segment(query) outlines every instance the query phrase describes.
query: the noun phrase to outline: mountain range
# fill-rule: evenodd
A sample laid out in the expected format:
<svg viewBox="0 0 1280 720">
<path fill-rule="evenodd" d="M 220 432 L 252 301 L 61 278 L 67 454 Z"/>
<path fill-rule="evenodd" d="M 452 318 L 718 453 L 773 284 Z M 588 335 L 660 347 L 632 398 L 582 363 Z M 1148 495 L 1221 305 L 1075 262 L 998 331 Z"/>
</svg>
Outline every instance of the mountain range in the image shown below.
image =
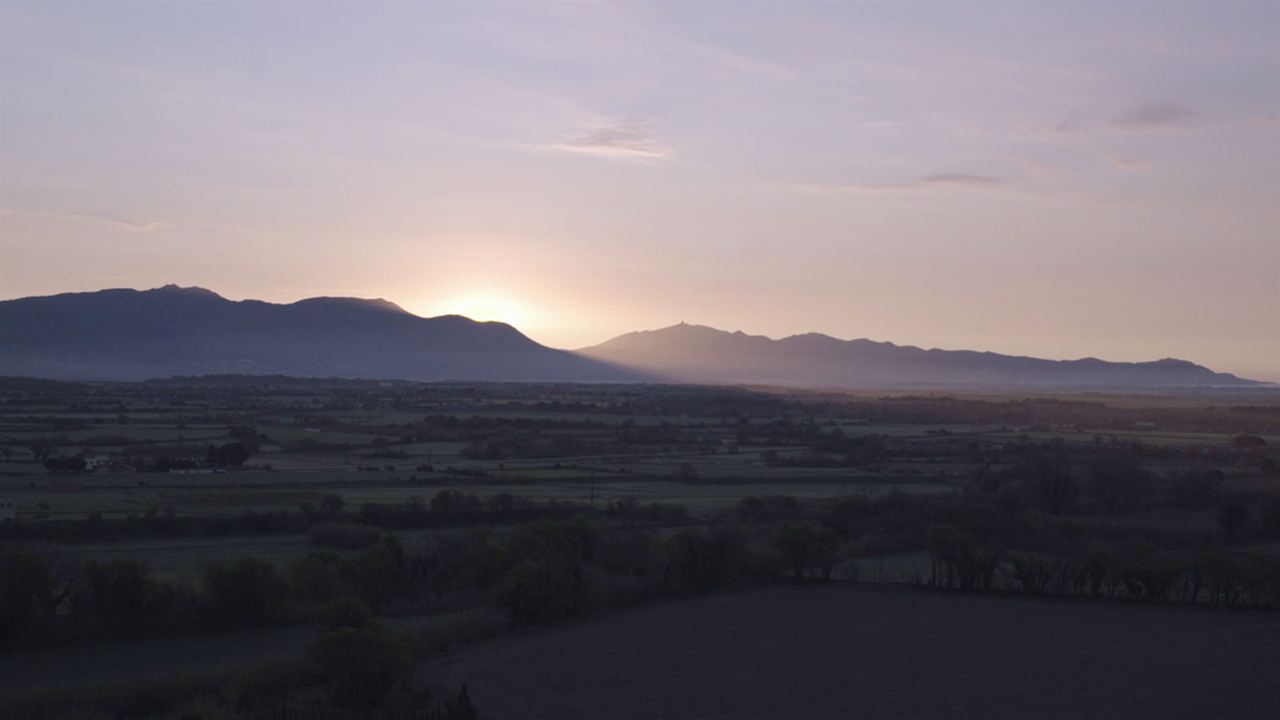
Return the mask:
<svg viewBox="0 0 1280 720">
<path fill-rule="evenodd" d="M 139 380 L 179 375 L 246 374 L 421 380 L 631 381 L 636 374 L 587 357 L 542 346 L 505 323 L 474 321 L 456 314 L 423 319 L 384 299 L 317 297 L 283 305 L 252 300 L 232 301 L 204 288 L 170 286 L 149 290 L 117 289 L 0 301 L 0 374 L 62 379 Z"/>
<path fill-rule="evenodd" d="M 455 315 L 421 318 L 383 299 L 317 297 L 288 304 L 229 300 L 203 288 L 170 286 L 149 290 L 117 289 L 0 301 L 0 375 L 69 379 L 138 380 L 183 375 L 246 374 L 419 380 L 632 382 L 645 381 L 881 388 L 1021 387 L 1038 388 L 1180 388 L 1258 384 L 1182 360 L 1123 363 L 1095 359 L 1051 360 L 963 350 L 924 349 L 862 339 L 844 340 L 813 333 L 774 339 L 683 323 L 658 330 L 635 332 L 574 352 L 544 347 L 503 322 L 479 322 Z"/>
<path fill-rule="evenodd" d="M 600 360 L 640 368 L 653 375 L 688 382 L 703 382 L 877 388 L 1037 387 L 1052 388 L 1136 388 L 1238 386 L 1259 384 L 1182 360 L 1165 359 L 1148 362 L 1110 362 L 1097 359 L 1053 360 L 965 350 L 924 349 L 865 339 L 842 340 L 814 332 L 777 339 L 683 323 L 666 328 L 626 334 L 578 353 Z"/>
</svg>

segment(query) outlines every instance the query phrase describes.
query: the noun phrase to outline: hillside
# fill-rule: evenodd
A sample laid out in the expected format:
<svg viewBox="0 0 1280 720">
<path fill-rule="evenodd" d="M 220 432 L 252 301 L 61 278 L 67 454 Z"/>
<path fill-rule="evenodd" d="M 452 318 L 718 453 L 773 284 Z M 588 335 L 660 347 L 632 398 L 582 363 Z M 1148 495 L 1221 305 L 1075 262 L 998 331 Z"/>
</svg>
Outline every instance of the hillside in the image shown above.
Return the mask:
<svg viewBox="0 0 1280 720">
<path fill-rule="evenodd" d="M 137 380 L 171 376 L 227 373 L 420 380 L 608 381 L 629 380 L 637 376 L 603 362 L 544 347 L 504 323 L 473 321 L 462 316 L 418 317 L 385 300 L 319 297 L 288 304 L 228 300 L 207 289 L 170 286 L 149 290 L 117 289 L 0 301 L 0 374 L 63 379 Z"/>
<path fill-rule="evenodd" d="M 418 380 L 553 381 L 640 381 L 885 388 L 1025 387 L 1030 388 L 1180 388 L 1246 386 L 1256 383 L 1182 360 L 1123 363 L 1095 359 L 1051 360 L 963 350 L 924 349 L 862 339 L 842 340 L 816 333 L 774 339 L 683 323 L 658 330 L 629 333 L 575 353 L 541 346 L 506 323 L 474 321 L 458 315 L 421 318 L 384 299 L 317 297 L 283 305 L 254 300 L 232 301 L 204 288 L 170 286 L 149 290 L 117 289 L 0 301 L 0 374 L 60 379 L 140 380 L 181 375 L 240 374 Z"/>
<path fill-rule="evenodd" d="M 668 379 L 689 382 L 736 383 L 854 387 L 926 387 L 1019 386 L 1053 388 L 1174 388 L 1251 385 L 1256 383 L 1181 360 L 1169 359 L 1135 363 L 1109 362 L 1093 358 L 1073 360 L 1050 360 L 965 350 L 924 349 L 862 339 L 842 340 L 816 333 L 790 336 L 779 340 L 683 323 L 658 330 L 629 333 L 578 352 L 602 361 L 621 364 Z"/>
</svg>

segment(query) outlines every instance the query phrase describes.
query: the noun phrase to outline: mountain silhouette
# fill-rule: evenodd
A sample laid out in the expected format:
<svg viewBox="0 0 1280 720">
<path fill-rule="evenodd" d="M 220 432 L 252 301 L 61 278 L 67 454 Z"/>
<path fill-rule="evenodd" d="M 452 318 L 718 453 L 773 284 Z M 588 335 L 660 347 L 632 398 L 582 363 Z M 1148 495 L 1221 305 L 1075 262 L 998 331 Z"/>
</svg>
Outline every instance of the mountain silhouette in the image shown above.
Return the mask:
<svg viewBox="0 0 1280 720">
<path fill-rule="evenodd" d="M 1051 360 L 964 350 L 924 349 L 862 339 L 842 340 L 814 332 L 777 339 L 682 323 L 662 329 L 628 333 L 604 343 L 577 351 L 582 355 L 627 366 L 669 380 L 704 383 L 797 385 L 872 388 L 1019 386 L 1050 388 L 1176 388 L 1254 385 L 1258 383 L 1176 359 L 1131 363 L 1095 359 Z"/>
<path fill-rule="evenodd" d="M 846 341 L 815 333 L 775 339 L 684 323 L 657 330 L 629 333 L 576 353 L 544 347 L 503 322 L 479 322 L 455 315 L 421 318 L 384 299 L 317 297 L 288 304 L 229 300 L 205 288 L 169 286 L 150 290 L 117 289 L 0 301 L 0 374 L 60 379 L 140 380 L 185 375 L 243 374 L 419 380 L 627 382 L 657 380 L 669 382 L 883 388 L 1033 387 L 1044 388 L 1183 388 L 1258 384 L 1181 360 L 1121 363 L 1089 358 L 1061 361 L 961 350 L 924 349 L 862 339 Z"/>
<path fill-rule="evenodd" d="M 604 362 L 541 346 L 505 323 L 474 321 L 458 315 L 420 318 L 385 300 L 319 297 L 282 305 L 252 300 L 232 301 L 204 288 L 170 286 L 149 290 L 117 289 L 0 301 L 0 374 L 63 379 L 139 380 L 179 375 L 252 374 L 420 380 L 625 381 L 642 377 Z"/>
</svg>

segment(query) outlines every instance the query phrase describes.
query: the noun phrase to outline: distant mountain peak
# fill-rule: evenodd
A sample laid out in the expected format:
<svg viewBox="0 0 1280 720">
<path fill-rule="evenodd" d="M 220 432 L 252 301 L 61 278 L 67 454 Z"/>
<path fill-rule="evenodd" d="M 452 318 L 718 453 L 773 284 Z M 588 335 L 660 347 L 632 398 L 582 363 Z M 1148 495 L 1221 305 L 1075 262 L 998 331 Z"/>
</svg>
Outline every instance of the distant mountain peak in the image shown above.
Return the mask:
<svg viewBox="0 0 1280 720">
<path fill-rule="evenodd" d="M 222 299 L 226 299 L 217 293 L 202 287 L 196 286 L 185 287 L 172 283 L 148 291 L 154 293 L 175 294 Z"/>
<path fill-rule="evenodd" d="M 371 299 L 351 297 L 319 296 L 296 301 L 290 305 L 297 307 L 307 307 L 345 309 L 349 308 L 360 309 L 369 309 L 409 315 L 410 313 L 398 305 L 382 298 Z"/>
</svg>

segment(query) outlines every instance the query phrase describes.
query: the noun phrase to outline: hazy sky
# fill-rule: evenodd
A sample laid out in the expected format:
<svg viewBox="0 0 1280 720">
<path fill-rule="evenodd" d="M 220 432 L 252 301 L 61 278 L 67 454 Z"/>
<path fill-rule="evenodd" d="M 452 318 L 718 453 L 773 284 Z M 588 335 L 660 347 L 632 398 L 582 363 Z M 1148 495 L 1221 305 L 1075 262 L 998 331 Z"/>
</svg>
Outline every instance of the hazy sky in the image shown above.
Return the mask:
<svg viewBox="0 0 1280 720">
<path fill-rule="evenodd" d="M 1181 357 L 1252 377 L 1280 380 L 1280 3 L 754 4 L 114 4 L 0 5 L 0 297 L 104 288 L 199 284 L 232 297 L 288 301 L 319 294 L 385 297 L 420 315 L 454 312 L 510 321 L 541 342 L 571 349 L 623 332 L 687 321 L 777 336 L 809 331 L 938 347 L 1123 360 Z"/>
</svg>

